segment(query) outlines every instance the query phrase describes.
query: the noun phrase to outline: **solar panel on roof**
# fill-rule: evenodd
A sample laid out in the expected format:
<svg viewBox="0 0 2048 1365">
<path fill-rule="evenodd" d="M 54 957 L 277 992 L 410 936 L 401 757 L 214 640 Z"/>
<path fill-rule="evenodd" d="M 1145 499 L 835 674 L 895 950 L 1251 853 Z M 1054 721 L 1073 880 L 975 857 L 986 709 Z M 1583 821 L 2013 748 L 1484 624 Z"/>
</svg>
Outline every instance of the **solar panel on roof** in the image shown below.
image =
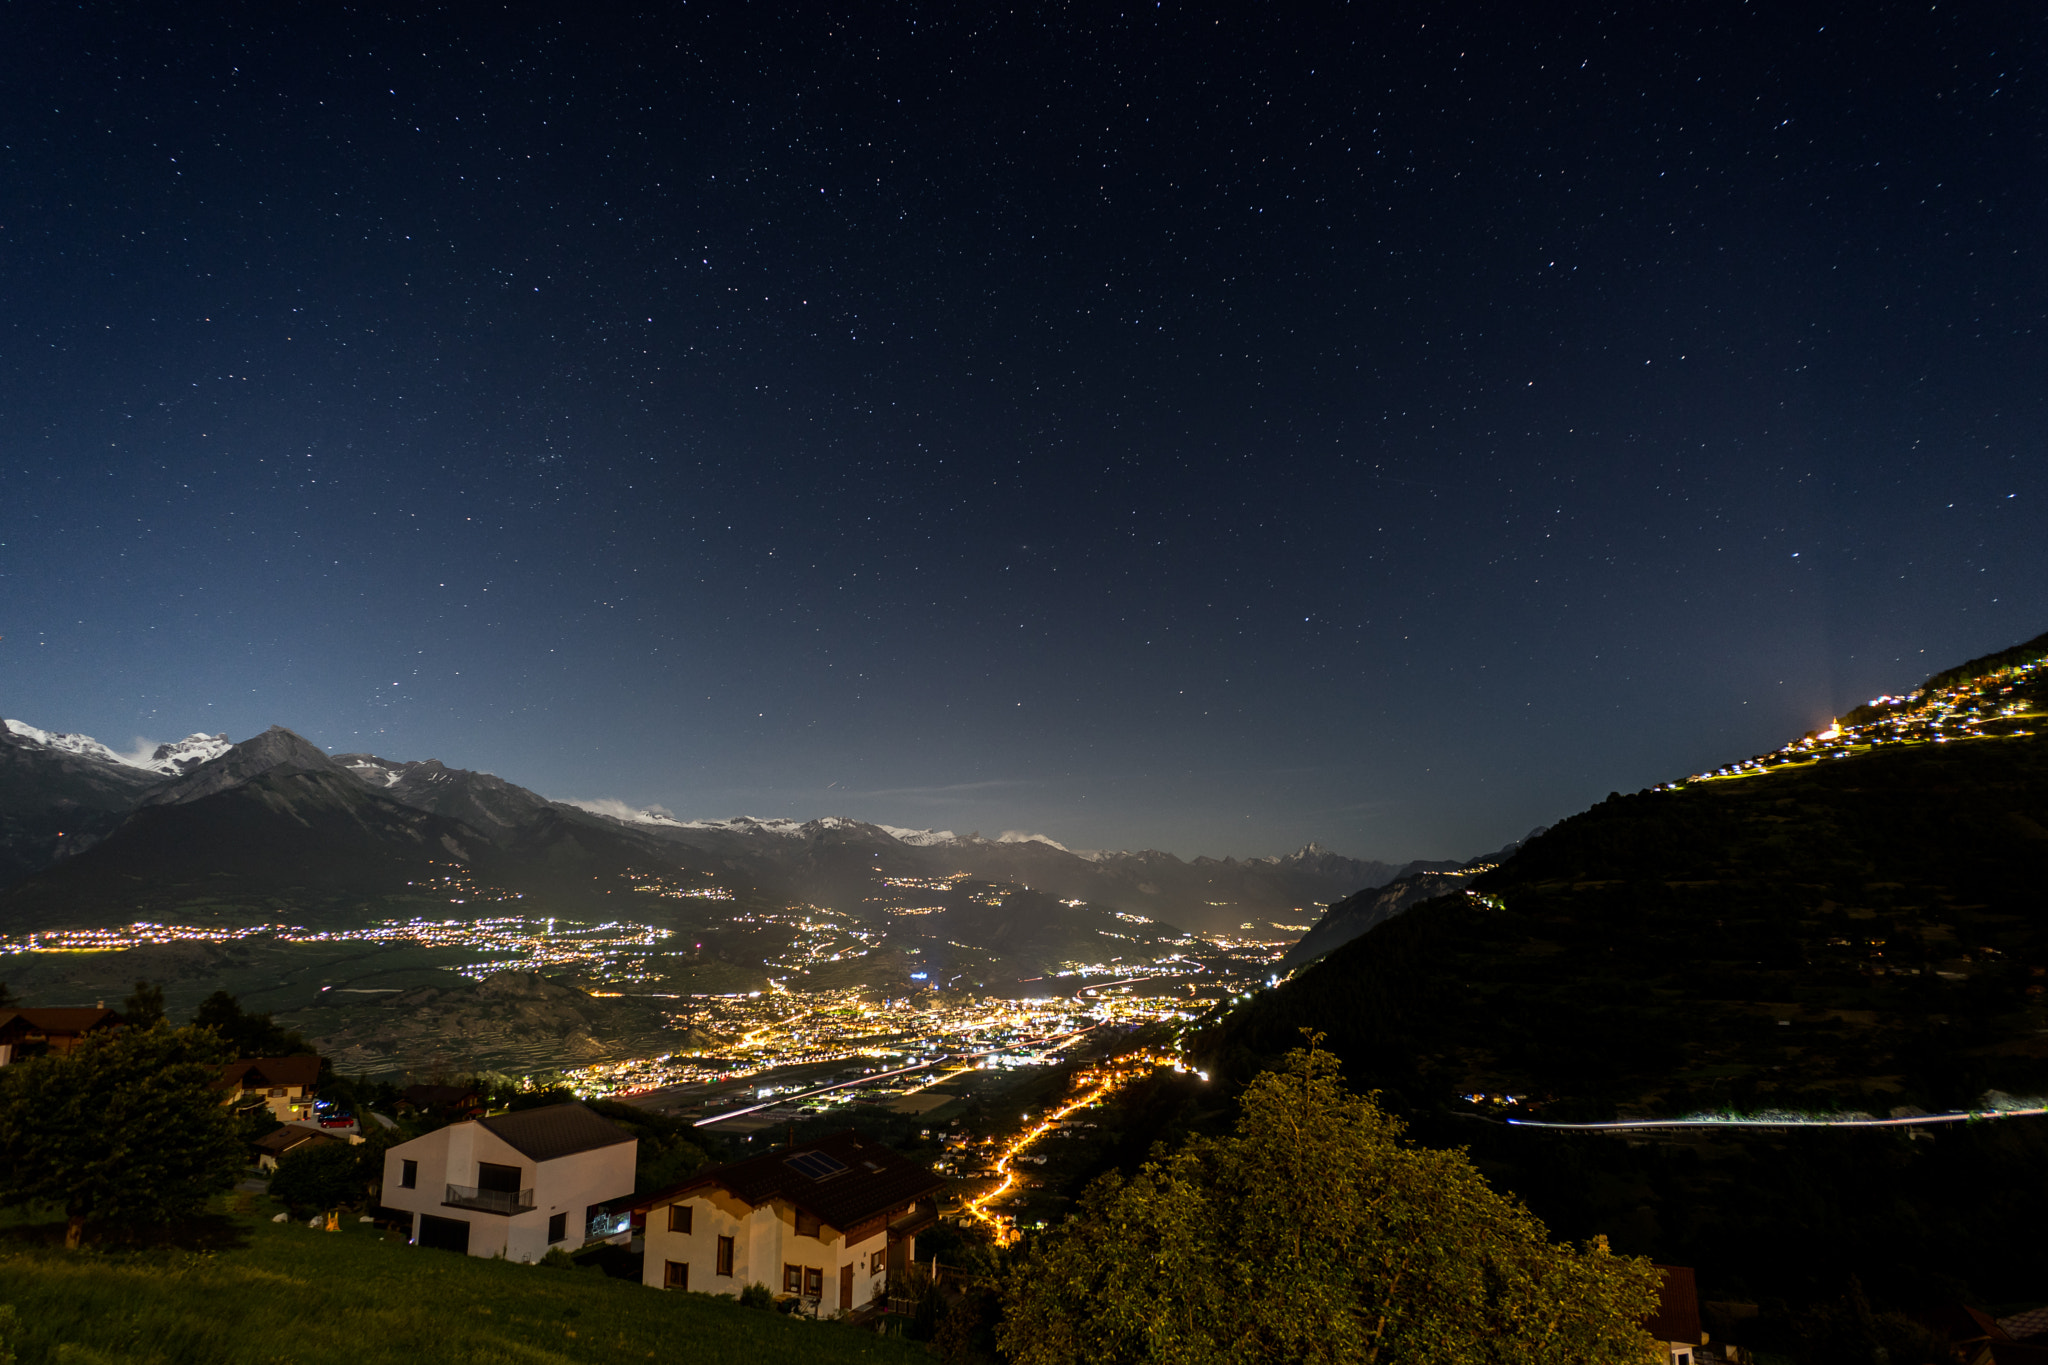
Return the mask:
<svg viewBox="0 0 2048 1365">
<path fill-rule="evenodd" d="M 815 1151 L 808 1151 L 785 1158 L 785 1164 L 814 1180 L 821 1180 L 849 1169 L 846 1165 L 826 1153 Z"/>
</svg>

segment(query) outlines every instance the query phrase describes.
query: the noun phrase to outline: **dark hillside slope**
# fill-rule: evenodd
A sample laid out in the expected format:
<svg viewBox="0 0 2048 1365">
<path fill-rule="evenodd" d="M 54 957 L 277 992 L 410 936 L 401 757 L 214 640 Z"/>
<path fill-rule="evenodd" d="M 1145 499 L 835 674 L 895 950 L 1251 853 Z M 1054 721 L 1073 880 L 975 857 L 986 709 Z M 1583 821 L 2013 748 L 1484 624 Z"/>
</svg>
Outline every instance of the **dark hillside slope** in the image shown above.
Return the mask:
<svg viewBox="0 0 2048 1365">
<path fill-rule="evenodd" d="M 1878 1359 L 1866 1337 L 1802 1340 L 1800 1327 L 1954 1303 L 2037 1303 L 2048 1262 L 2038 1229 L 2048 1217 L 2048 1119 L 2034 1117 L 1915 1130 L 1771 1127 L 1620 1135 L 1507 1126 L 1501 1118 L 1674 1117 L 1696 1112 L 1945 1110 L 1981 1102 L 1992 1087 L 2020 1098 L 2048 1092 L 2048 737 L 2048 670 L 2020 650 L 1852 713 L 1837 726 L 1715 776 L 1608 801 L 1565 822 L 1462 890 L 1383 923 L 1212 1025 L 1196 1041 L 1218 1077 L 1239 1082 L 1310 1029 L 1322 1030 L 1357 1084 L 1383 1088 L 1426 1144 L 1467 1146 L 1489 1178 L 1523 1197 L 1560 1237 L 1609 1236 L 1617 1250 L 1698 1268 L 1703 1298 L 1761 1303 L 1763 1314 L 1716 1337 L 1802 1359 Z"/>
<path fill-rule="evenodd" d="M 0 887 L 19 881 L 94 844 L 111 832 L 162 778 L 154 773 L 35 745 L 0 727 Z"/>
<path fill-rule="evenodd" d="M 1956 1105 L 1991 1087 L 2030 1094 L 2048 1090 L 2048 888 L 2048 738 L 2027 736 L 1885 749 L 1746 778 L 1617 797 L 1565 822 L 1457 895 L 1424 904 L 1347 945 L 1214 1028 L 1206 1046 L 1239 1069 L 1289 1046 L 1302 1026 L 1324 1029 L 1359 1077 L 1431 1106 L 1472 1091 L 1522 1093 L 1549 1115 L 1669 1115 L 1703 1107 Z"/>
<path fill-rule="evenodd" d="M 278 769 L 190 801 L 144 806 L 102 842 L 6 893 L 0 901 L 0 925 L 38 929 L 156 917 L 181 903 L 229 903 L 248 909 L 274 905 L 312 909 L 405 890 L 411 881 L 431 876 L 434 863 L 466 862 L 485 841 L 463 824 L 373 795 L 345 772 Z"/>
</svg>

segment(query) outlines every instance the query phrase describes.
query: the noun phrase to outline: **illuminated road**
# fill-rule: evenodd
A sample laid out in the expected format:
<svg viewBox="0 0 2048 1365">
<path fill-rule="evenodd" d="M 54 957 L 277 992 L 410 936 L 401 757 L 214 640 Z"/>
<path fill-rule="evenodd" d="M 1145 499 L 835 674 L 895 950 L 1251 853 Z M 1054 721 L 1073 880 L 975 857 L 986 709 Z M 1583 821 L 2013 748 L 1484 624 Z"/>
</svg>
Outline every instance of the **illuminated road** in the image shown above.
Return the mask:
<svg viewBox="0 0 2048 1365">
<path fill-rule="evenodd" d="M 1072 1113 L 1096 1103 L 1133 1076 L 1120 1071 L 1112 1071 L 1087 1094 L 1069 1102 L 1014 1139 L 998 1159 L 995 1168 L 1002 1181 L 998 1186 L 968 1202 L 964 1207 L 965 1213 L 989 1227 L 999 1242 L 1006 1243 L 1015 1236 L 1005 1219 L 989 1211 L 987 1206 L 1007 1194 L 1016 1185 L 1017 1175 L 1011 1168 L 1011 1162 L 1026 1148 L 1050 1132 L 1053 1125 Z M 1120 1058 L 1105 1064 L 1112 1066 L 1127 1059 Z"/>
</svg>

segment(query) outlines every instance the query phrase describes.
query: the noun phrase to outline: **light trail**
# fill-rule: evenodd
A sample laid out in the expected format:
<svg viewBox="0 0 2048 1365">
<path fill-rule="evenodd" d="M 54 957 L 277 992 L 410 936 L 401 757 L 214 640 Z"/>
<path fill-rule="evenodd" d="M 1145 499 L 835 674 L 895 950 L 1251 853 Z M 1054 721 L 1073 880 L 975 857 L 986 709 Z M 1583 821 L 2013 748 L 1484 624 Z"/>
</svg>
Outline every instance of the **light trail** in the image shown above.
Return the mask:
<svg viewBox="0 0 2048 1365">
<path fill-rule="evenodd" d="M 1168 979 L 1169 975 L 1161 972 L 1122 980 L 1104 982 L 1089 986 L 1082 987 L 1076 992 L 1077 996 L 1085 996 L 1093 992 L 1107 989 L 1116 986 L 1129 985 L 1151 980 Z"/>
<path fill-rule="evenodd" d="M 1023 1150 L 1050 1131 L 1052 1126 L 1077 1110 L 1095 1103 L 1132 1077 L 1112 1070 L 1091 1092 L 1070 1102 L 1016 1138 L 998 1159 L 995 1170 L 1004 1178 L 1000 1185 L 969 1201 L 964 1207 L 969 1216 L 986 1223 L 1000 1241 L 1005 1239 L 1009 1230 L 1002 1219 L 988 1211 L 987 1205 L 1009 1192 L 1018 1178 L 1009 1165 Z M 1113 1066 L 1126 1059 L 1119 1058 L 1105 1064 Z"/>
<path fill-rule="evenodd" d="M 1589 1131 L 1635 1131 L 1657 1129 L 1775 1128 L 1806 1127 L 1869 1128 L 1893 1128 L 1971 1122 L 2048 1114 L 2048 1106 L 2009 1109 L 1967 1111 L 1888 1118 L 1829 1119 L 1794 1116 L 1774 1118 L 1708 1118 L 1569 1123 L 1545 1122 L 1509 1118 L 1505 1122 L 1511 1126 L 1558 1130 Z"/>
<path fill-rule="evenodd" d="M 1027 1040 L 975 1053 L 959 1054 L 864 1076 L 855 1080 L 842 1082 L 793 1095 L 780 1097 L 741 1109 L 728 1111 L 695 1121 L 692 1126 L 702 1127 L 740 1117 L 783 1104 L 792 1103 L 842 1089 L 870 1084 L 890 1077 L 908 1074 L 953 1061 L 974 1060 L 1025 1047 L 1077 1038 L 1102 1026 L 1098 1024 L 1068 1033 Z"/>
</svg>

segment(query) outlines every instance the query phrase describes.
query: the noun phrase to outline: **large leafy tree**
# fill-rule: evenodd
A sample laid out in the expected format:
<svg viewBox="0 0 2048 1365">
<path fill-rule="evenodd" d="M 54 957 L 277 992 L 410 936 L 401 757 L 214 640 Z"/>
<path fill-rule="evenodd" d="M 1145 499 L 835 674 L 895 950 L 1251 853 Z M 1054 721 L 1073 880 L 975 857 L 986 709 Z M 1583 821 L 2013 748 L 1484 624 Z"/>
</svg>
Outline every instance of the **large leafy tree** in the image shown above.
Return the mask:
<svg viewBox="0 0 2048 1365">
<path fill-rule="evenodd" d="M 210 1194 L 231 1186 L 245 1161 L 240 1129 L 216 1088 L 224 1053 L 211 1032 L 160 1026 L 92 1034 L 70 1053 L 46 1055 L 0 1070 L 0 1204 L 55 1205 L 67 1214 L 66 1247 L 78 1247 L 87 1223 L 153 1224 L 196 1214 Z"/>
<path fill-rule="evenodd" d="M 224 990 L 218 990 L 201 1001 L 195 1012 L 192 1024 L 212 1029 L 238 1058 L 278 1057 L 314 1051 L 297 1032 L 283 1028 L 268 1013 L 244 1013 L 235 996 Z"/>
<path fill-rule="evenodd" d="M 1649 1262 L 1612 1255 L 1602 1242 L 1580 1249 L 1550 1243 L 1545 1227 L 1519 1203 L 1493 1190 L 1461 1152 L 1420 1148 L 1404 1141 L 1400 1123 L 1341 1084 L 1335 1059 L 1311 1044 L 1250 1084 L 1232 1136 L 1192 1140 L 1125 1181 L 1111 1174 L 1090 1188 L 1077 1215 L 1027 1249 L 1006 1282 L 1002 1346 L 1018 1365 L 1121 1362 L 1221 1365 L 1225 1362 L 1364 1362 L 1371 1365 L 1570 1361 L 1591 1365 L 1641 1365 L 1655 1356 L 1641 1322 L 1656 1307 L 1658 1278 Z"/>
</svg>

